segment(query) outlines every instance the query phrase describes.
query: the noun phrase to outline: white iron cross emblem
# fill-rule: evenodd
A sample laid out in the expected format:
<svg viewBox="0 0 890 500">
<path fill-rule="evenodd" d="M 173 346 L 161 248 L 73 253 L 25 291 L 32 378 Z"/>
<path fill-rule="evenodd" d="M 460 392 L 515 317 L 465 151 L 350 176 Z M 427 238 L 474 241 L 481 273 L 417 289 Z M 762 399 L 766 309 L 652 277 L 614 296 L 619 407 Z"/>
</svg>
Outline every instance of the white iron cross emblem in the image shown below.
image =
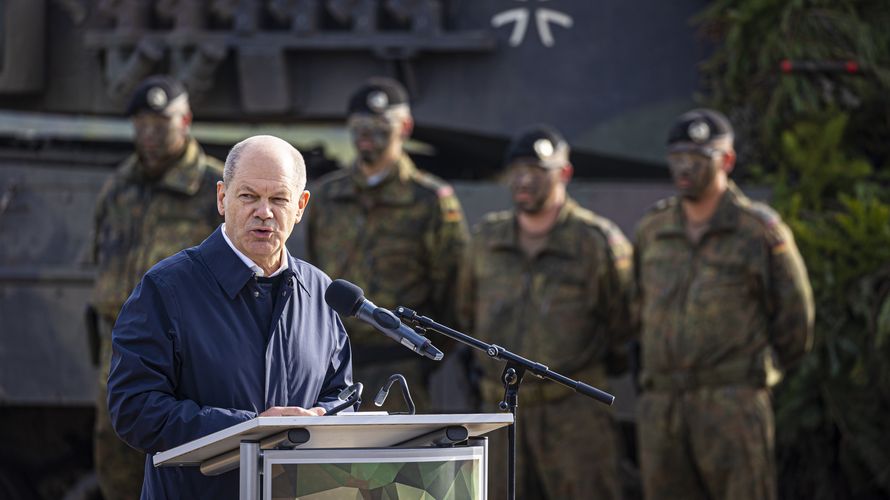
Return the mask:
<svg viewBox="0 0 890 500">
<path fill-rule="evenodd" d="M 551 31 L 551 23 L 570 29 L 573 25 L 573 18 L 566 13 L 547 8 L 534 8 L 534 15 L 536 27 L 542 44 L 547 47 L 555 46 L 555 40 Z M 501 12 L 493 16 L 491 22 L 493 27 L 497 28 L 513 22 L 513 29 L 509 41 L 510 46 L 515 47 L 520 45 L 524 40 L 531 15 L 528 7 L 518 7 Z M 522 2 L 527 0 L 516 0 Z"/>
</svg>

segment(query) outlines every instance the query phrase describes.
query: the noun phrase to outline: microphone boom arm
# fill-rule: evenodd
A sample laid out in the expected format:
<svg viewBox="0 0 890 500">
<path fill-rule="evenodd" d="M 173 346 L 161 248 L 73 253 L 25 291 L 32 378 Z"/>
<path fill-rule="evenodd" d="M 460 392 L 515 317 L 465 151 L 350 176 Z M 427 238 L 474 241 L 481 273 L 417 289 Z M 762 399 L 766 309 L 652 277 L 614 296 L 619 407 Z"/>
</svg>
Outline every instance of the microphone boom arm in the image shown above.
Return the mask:
<svg viewBox="0 0 890 500">
<path fill-rule="evenodd" d="M 546 366 L 518 355 L 500 346 L 486 343 L 475 338 L 436 322 L 429 317 L 418 315 L 415 311 L 399 305 L 393 312 L 405 322 L 424 330 L 431 330 L 476 349 L 484 352 L 492 358 L 504 361 L 510 366 L 527 371 L 538 377 L 553 381 L 594 399 L 606 405 L 611 405 L 614 401 L 614 396 L 581 381 L 572 379 L 550 369 Z"/>
</svg>

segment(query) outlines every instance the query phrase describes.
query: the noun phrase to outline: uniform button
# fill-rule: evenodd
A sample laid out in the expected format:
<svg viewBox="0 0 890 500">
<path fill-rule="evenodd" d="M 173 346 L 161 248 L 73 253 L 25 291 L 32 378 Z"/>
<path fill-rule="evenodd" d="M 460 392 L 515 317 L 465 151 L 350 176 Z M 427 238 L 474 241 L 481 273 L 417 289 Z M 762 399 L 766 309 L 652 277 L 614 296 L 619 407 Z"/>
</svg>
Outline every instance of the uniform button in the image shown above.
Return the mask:
<svg viewBox="0 0 890 500">
<path fill-rule="evenodd" d="M 254 291 L 253 294 L 256 299 L 257 296 L 258 298 L 260 294 L 259 291 Z"/>
</svg>

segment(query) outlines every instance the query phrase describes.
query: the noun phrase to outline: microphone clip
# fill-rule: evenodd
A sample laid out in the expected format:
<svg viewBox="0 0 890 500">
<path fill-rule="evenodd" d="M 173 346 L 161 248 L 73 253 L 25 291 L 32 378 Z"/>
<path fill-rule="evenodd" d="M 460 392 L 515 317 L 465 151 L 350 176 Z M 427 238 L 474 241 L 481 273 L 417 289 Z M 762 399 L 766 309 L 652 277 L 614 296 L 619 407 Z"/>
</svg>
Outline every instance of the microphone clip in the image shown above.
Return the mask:
<svg viewBox="0 0 890 500">
<path fill-rule="evenodd" d="M 404 322 L 411 324 L 415 330 L 420 329 L 425 331 L 426 329 L 421 326 L 418 322 L 419 315 L 413 310 L 403 306 L 399 306 L 391 311 Z"/>
<path fill-rule="evenodd" d="M 388 395 L 390 388 L 398 380 L 402 395 L 404 400 L 408 408 L 408 412 L 390 412 L 390 414 L 401 414 L 416 415 L 416 408 L 410 393 L 407 382 L 404 376 L 400 374 L 392 374 L 387 381 L 377 394 L 374 401 L 375 406 L 380 407 L 383 405 Z"/>
</svg>

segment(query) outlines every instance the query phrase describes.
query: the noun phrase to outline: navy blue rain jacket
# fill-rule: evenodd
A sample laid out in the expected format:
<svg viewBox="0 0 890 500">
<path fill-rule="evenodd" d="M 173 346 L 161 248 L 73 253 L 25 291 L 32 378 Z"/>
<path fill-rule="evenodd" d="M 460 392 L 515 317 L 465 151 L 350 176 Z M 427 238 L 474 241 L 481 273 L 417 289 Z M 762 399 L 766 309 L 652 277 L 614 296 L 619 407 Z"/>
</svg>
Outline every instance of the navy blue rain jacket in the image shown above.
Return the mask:
<svg viewBox="0 0 890 500">
<path fill-rule="evenodd" d="M 142 499 L 238 499 L 238 470 L 214 477 L 202 476 L 197 467 L 153 467 L 151 455 L 253 418 L 270 406 L 330 407 L 336 404 L 338 392 L 352 383 L 351 352 L 347 335 L 337 314 L 322 299 L 330 279 L 317 268 L 288 255 L 289 268 L 278 292 L 270 332 L 261 332 L 251 313 L 249 301 L 254 300 L 253 273 L 226 244 L 219 227 L 206 241 L 157 263 L 144 277 L 125 304 L 113 329 L 113 355 L 108 383 L 108 404 L 114 430 L 130 445 L 147 453 Z"/>
</svg>

